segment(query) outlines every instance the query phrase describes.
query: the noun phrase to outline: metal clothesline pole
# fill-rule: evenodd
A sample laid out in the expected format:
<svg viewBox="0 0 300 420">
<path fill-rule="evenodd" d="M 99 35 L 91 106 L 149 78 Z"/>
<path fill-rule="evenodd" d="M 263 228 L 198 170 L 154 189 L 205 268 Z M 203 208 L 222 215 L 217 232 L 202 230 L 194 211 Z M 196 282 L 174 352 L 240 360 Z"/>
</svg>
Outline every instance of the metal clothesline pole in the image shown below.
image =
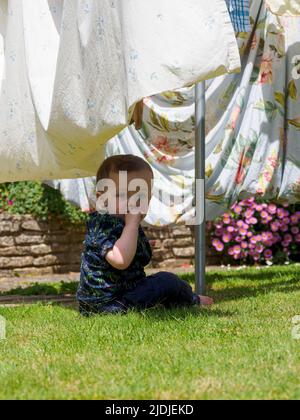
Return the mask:
<svg viewBox="0 0 300 420">
<path fill-rule="evenodd" d="M 199 294 L 205 294 L 206 286 L 206 209 L 205 168 L 206 157 L 205 150 L 205 141 L 206 133 L 205 128 L 206 100 L 206 82 L 201 82 L 195 86 L 195 124 L 196 128 L 195 133 L 195 196 L 196 214 L 195 239 L 195 266 L 196 292 Z"/>
</svg>

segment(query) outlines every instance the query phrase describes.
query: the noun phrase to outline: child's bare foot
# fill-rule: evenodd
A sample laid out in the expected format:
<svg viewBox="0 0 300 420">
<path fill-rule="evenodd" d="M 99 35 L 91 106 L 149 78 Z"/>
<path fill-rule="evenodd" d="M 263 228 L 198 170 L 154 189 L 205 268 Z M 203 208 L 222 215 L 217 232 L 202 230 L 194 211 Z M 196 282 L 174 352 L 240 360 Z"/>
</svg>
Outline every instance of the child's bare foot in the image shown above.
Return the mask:
<svg viewBox="0 0 300 420">
<path fill-rule="evenodd" d="M 202 306 L 210 306 L 214 304 L 214 300 L 213 299 L 206 296 L 200 296 L 199 294 L 201 305 Z"/>
</svg>

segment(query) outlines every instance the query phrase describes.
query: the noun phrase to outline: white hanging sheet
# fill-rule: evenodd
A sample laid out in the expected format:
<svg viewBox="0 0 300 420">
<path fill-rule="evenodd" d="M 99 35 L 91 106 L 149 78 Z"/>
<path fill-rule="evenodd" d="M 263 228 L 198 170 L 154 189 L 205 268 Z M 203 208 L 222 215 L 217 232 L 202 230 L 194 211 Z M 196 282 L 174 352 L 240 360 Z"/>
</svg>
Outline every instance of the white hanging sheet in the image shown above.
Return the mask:
<svg viewBox="0 0 300 420">
<path fill-rule="evenodd" d="M 240 56 L 225 0 L 150 0 L 0 0 L 0 110 L 0 182 L 84 177 L 94 175 L 103 159 L 106 142 L 126 126 L 131 115 L 133 105 L 144 97 L 165 91 L 191 85 L 197 81 L 240 70 Z"/>
</svg>

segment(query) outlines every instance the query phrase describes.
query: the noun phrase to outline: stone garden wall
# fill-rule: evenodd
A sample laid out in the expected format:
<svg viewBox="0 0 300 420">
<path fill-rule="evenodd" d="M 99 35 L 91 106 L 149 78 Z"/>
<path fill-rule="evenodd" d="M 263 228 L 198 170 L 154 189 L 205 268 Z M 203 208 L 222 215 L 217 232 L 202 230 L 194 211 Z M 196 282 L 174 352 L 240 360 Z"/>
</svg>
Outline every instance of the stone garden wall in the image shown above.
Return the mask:
<svg viewBox="0 0 300 420">
<path fill-rule="evenodd" d="M 0 276 L 9 276 L 33 274 L 39 275 L 61 273 L 78 272 L 80 267 L 80 260 L 85 232 L 85 225 L 77 225 L 68 224 L 64 221 L 57 219 L 46 222 L 37 221 L 34 217 L 5 214 L 0 214 Z M 191 264 L 194 257 L 194 245 L 193 232 L 190 227 L 179 226 L 172 228 L 146 228 L 145 230 L 151 242 L 153 249 L 153 268 L 162 268 L 173 267 Z M 215 255 L 212 250 L 208 247 L 208 264 L 220 264 L 220 257 Z"/>
</svg>

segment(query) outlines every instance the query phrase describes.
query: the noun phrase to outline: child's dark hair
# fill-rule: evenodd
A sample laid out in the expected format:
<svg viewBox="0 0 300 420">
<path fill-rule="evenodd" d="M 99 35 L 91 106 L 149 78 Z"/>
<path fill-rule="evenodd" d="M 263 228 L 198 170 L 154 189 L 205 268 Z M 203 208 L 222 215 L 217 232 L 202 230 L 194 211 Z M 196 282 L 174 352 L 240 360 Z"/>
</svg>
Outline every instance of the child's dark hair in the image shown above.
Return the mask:
<svg viewBox="0 0 300 420">
<path fill-rule="evenodd" d="M 102 164 L 99 169 L 97 173 L 97 184 L 100 180 L 109 178 L 111 172 L 117 173 L 123 171 L 129 172 L 140 171 L 145 171 L 147 170 L 151 172 L 153 177 L 153 172 L 151 166 L 143 159 L 137 156 L 128 154 L 130 155 L 118 155 L 107 158 Z"/>
</svg>

